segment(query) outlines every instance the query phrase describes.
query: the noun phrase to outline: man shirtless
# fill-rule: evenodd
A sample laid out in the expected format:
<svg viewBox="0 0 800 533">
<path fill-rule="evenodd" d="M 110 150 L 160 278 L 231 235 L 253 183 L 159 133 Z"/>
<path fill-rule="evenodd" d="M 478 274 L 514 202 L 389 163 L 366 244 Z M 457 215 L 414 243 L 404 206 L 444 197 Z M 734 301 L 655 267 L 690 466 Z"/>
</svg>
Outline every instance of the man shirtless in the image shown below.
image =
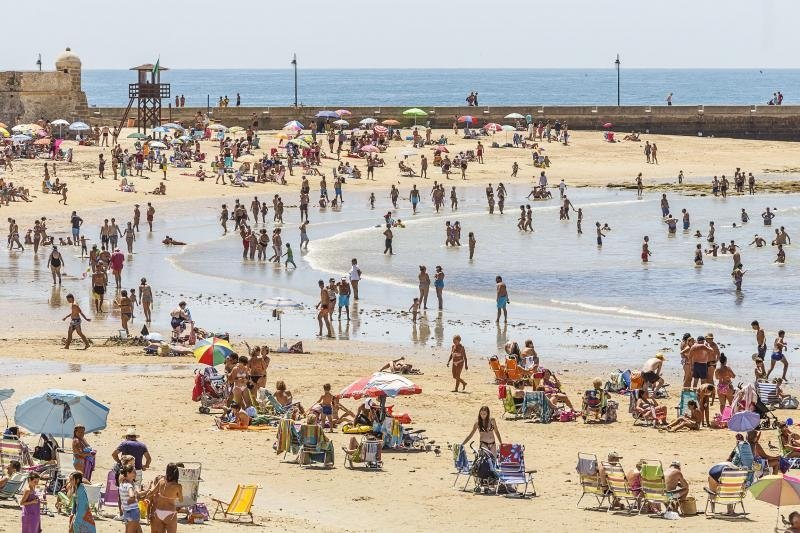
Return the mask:
<svg viewBox="0 0 800 533">
<path fill-rule="evenodd" d="M 676 491 L 679 501 L 685 500 L 689 492 L 689 484 L 681 472 L 681 464 L 677 461 L 673 461 L 664 473 L 666 485 L 666 490 L 669 492 Z"/>
<path fill-rule="evenodd" d="M 104 296 L 108 280 L 105 267 L 102 263 L 98 263 L 97 267 L 92 275 L 92 290 L 95 303 L 96 312 L 102 312 L 102 307 L 104 300 Z"/>
<path fill-rule="evenodd" d="M 663 385 L 664 381 L 661 375 L 662 368 L 665 357 L 662 353 L 658 353 L 653 357 L 648 359 L 644 364 L 641 371 L 642 378 L 648 383 L 652 384 L 657 388 Z"/>
<path fill-rule="evenodd" d="M 706 343 L 705 337 L 699 335 L 694 344 L 690 349 L 687 354 L 689 362 L 692 367 L 692 388 L 696 388 L 702 382 L 708 381 L 708 361 L 714 357 L 714 352 Z"/>
<path fill-rule="evenodd" d="M 332 338 L 333 336 L 329 313 L 330 299 L 328 291 L 323 280 L 319 280 L 318 283 L 320 291 L 319 303 L 316 306 L 318 313 L 317 317 L 319 326 L 319 331 L 318 336 L 322 336 L 323 321 L 327 331 L 327 337 Z"/>
<path fill-rule="evenodd" d="M 73 294 L 68 294 L 66 298 L 71 307 L 70 312 L 62 320 L 70 319 L 69 327 L 64 349 L 69 349 L 72 339 L 73 332 L 76 332 L 81 338 L 85 345 L 84 349 L 88 349 L 91 343 L 82 332 L 81 327 L 81 318 L 85 319 L 88 323 L 92 320 L 85 316 L 80 307 L 75 301 Z"/>
<path fill-rule="evenodd" d="M 761 328 L 759 322 L 755 319 L 751 324 L 752 329 L 756 331 L 757 351 L 758 355 L 763 361 L 766 357 L 767 347 L 766 338 L 766 334 L 763 328 Z"/>
</svg>

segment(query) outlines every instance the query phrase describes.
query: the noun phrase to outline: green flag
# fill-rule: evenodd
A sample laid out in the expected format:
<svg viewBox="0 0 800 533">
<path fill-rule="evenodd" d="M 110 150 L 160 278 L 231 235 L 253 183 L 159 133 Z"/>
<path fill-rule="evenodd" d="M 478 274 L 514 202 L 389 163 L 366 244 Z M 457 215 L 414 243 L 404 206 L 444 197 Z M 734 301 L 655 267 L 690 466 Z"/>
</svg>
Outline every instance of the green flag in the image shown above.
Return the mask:
<svg viewBox="0 0 800 533">
<path fill-rule="evenodd" d="M 158 73 L 159 69 L 160 57 L 159 57 L 153 68 L 152 73 L 154 82 L 156 79 L 157 81 Z"/>
</svg>

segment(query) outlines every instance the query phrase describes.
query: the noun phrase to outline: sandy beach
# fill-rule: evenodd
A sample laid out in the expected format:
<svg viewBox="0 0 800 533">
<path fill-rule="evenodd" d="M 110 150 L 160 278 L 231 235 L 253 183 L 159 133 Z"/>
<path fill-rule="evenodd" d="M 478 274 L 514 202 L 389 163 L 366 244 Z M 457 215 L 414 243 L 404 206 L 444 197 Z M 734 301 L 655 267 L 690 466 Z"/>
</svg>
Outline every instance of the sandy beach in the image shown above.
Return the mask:
<svg viewBox="0 0 800 533">
<path fill-rule="evenodd" d="M 4 303 L 9 326 L 0 358 L 14 370 L 1 384 L 17 391 L 4 405 L 10 414 L 18 401 L 47 388 L 82 389 L 111 408 L 107 429 L 87 439 L 98 451 L 97 482 L 112 465 L 111 453 L 127 427 L 134 424 L 153 454 L 153 476 L 174 460 L 203 462 L 202 501 L 230 497 L 238 482 L 261 485 L 254 508 L 257 524 L 263 529 L 343 531 L 454 531 L 486 526 L 516 528 L 533 526 L 551 531 L 706 530 L 729 527 L 732 522 L 711 522 L 701 515 L 676 521 L 575 509 L 581 492 L 575 468 L 578 452 L 619 453 L 626 469 L 641 459 L 680 460 L 700 510 L 705 506 L 704 484 L 709 466 L 726 458 L 734 443 L 733 432 L 707 429 L 670 435 L 632 425 L 625 396 L 620 397 L 620 420 L 611 425 L 585 425 L 582 421 L 544 425 L 502 420 L 502 407 L 487 361 L 500 343 L 534 337 L 544 365 L 556 371 L 572 401 L 580 407 L 580 395 L 597 375 L 605 380 L 620 357 L 628 367 L 660 350 L 667 352 L 666 381 L 672 384 L 673 396 L 665 401 L 672 419 L 680 385 L 677 343 L 683 327 L 654 317 L 620 316 L 615 322 L 589 314 L 568 315 L 567 322 L 533 306 L 501 336 L 470 303 L 469 295 L 454 298 L 456 304 L 421 342 L 410 339 L 405 298 L 388 310 L 386 302 L 396 286 L 388 284 L 378 301 L 364 304 L 364 328 L 370 340 L 382 335 L 384 342 L 364 342 L 355 330 L 335 341 L 315 339 L 313 311 L 309 308 L 287 322 L 291 340 L 303 340 L 311 355 L 274 354 L 267 379 L 269 390 L 281 379 L 306 406 L 318 399 L 324 383 L 331 383 L 334 392 L 402 355 L 425 373 L 412 379 L 424 389 L 421 395 L 396 399 L 397 411 L 410 413 L 414 428 L 423 428 L 442 453 L 386 453 L 383 473 L 345 470 L 341 450 L 348 438 L 337 430 L 332 437 L 337 454 L 334 470 L 306 469 L 284 462 L 271 451 L 276 432 L 219 431 L 191 400 L 194 359 L 145 357 L 140 348 L 94 347 L 88 350 L 60 350 L 65 302 L 17 285 Z M 570 146 L 544 142 L 552 166 L 547 171 L 551 186 L 564 179 L 569 187 L 632 184 L 640 171 L 648 187 L 665 184 L 678 196 L 677 174 L 684 171 L 686 192 L 693 194 L 714 175 L 731 175 L 737 166 L 779 189 L 798 176 L 800 164 L 794 144 L 782 142 L 644 135 L 641 142 L 606 143 L 601 132 L 571 132 Z M 58 205 L 59 196 L 41 193 L 43 160 L 14 161 L 14 171 L 3 174 L 3 179 L 31 188 L 32 203 L 16 202 L 0 208 L 0 215 L 17 219 L 22 233 L 38 217 L 47 216 L 51 235 L 66 237 L 72 209 L 87 218 L 114 211 L 123 225 L 131 217 L 134 203 L 156 206 L 157 238 L 162 239 L 161 217 L 181 217 L 195 207 L 205 223 L 213 219 L 221 202 L 281 194 L 288 206 L 296 205 L 301 177 L 299 168 L 286 186 L 254 183 L 245 190 L 183 175 L 193 169 L 169 169 L 166 196 L 144 194 L 161 183 L 159 172 L 134 180 L 138 193 L 119 192 L 116 181 L 97 178 L 98 153 L 110 154 L 109 148 L 76 147 L 74 163 L 57 163 L 58 177 L 69 185 L 68 206 Z M 482 405 L 490 406 L 504 441 L 525 444 L 528 467 L 535 469 L 536 497 L 524 500 L 469 494 L 453 489 L 454 467 L 448 445 L 465 439 Z M 277 346 L 274 323 L 261 322 L 267 314 L 254 302 L 273 290 L 231 276 L 228 289 L 212 294 L 218 306 L 231 305 L 228 315 L 246 332 L 230 340 L 244 353 L 242 340 Z M 535 181 L 540 171 L 531 164 L 529 149 L 487 149 L 485 164 L 470 163 L 465 181 L 455 174 L 444 185 L 476 189 L 501 182 L 522 187 Z M 384 155 L 386 167 L 376 169 L 375 180 L 348 180 L 344 191 L 386 197 L 391 184 L 397 184 L 404 199 L 413 183 L 426 191 L 444 176 L 430 166 L 428 180 L 398 176 L 399 151 L 411 143 L 395 141 Z M 180 297 L 202 302 L 203 286 L 169 286 L 175 273 L 159 266 L 167 262 L 189 270 L 179 257 L 157 255 L 149 248 L 148 255 L 131 263 L 132 276 L 145 276 L 162 291 L 161 315 Z M 455 394 L 446 360 L 451 336 L 462 328 L 469 330 L 467 392 Z M 773 526 L 776 509 L 748 498 L 744 504 L 750 514 L 734 526 L 743 531 L 765 531 Z M 737 323 L 741 330 L 730 331 L 730 350 L 738 357 L 735 371 L 746 380 L 752 375 L 748 326 Z M 10 255 L 0 279 L 30 269 L 30 253 Z M 432 136 L 448 135 L 450 154 L 475 149 L 476 141 L 459 139 L 451 130 L 435 130 Z M 19 521 L 18 508 L 0 503 L 0 531 L 14 531 Z M 101 340 L 118 330 L 116 317 L 89 324 L 93 338 Z M 658 143 L 660 165 L 644 163 L 643 141 Z M 309 290 L 288 278 L 263 282 L 289 292 Z M 65 529 L 66 517 L 44 518 L 43 531 Z M 76 278 L 66 283 L 88 304 L 88 286 Z M 222 532 L 246 529 L 216 520 L 203 527 Z M 261 152 L 277 145 L 274 132 L 261 132 Z M 120 522 L 101 518 L 97 531 L 120 531 Z M 320 169 L 331 181 L 336 159 L 325 159 Z M 605 335 L 625 320 L 632 324 L 622 335 Z M 132 149 L 133 140 L 125 138 L 132 130 L 122 130 L 122 147 Z M 209 141 L 201 147 L 212 159 L 217 150 Z M 693 331 L 725 316 L 694 322 Z M 777 433 L 766 431 L 763 439 L 777 445 Z M 648 323 L 643 335 L 628 333 L 641 323 Z M 509 178 L 514 161 L 521 165 L 518 178 Z M 234 245 L 229 261 L 238 263 L 239 245 Z M 43 272 L 33 275 L 31 283 L 50 276 Z M 308 176 L 313 194 L 319 178 Z M 419 171 L 418 156 L 409 161 Z M 96 228 L 85 232 L 96 240 Z M 778 411 L 781 419 L 793 413 Z M 250 290 L 253 302 L 243 297 Z"/>
</svg>

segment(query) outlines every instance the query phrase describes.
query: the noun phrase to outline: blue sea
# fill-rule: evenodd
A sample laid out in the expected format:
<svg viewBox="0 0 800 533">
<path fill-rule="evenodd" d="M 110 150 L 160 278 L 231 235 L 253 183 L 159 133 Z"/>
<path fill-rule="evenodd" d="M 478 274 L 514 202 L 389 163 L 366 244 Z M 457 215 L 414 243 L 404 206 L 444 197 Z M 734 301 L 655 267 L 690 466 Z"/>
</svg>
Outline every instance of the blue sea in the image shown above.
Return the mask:
<svg viewBox="0 0 800 533">
<path fill-rule="evenodd" d="M 386 106 L 464 106 L 467 94 L 473 90 L 479 92 L 479 105 L 615 105 L 617 96 L 617 74 L 615 68 L 601 69 L 300 69 L 298 75 L 299 102 L 304 105 L 329 107 L 365 105 Z M 790 92 L 790 88 L 800 86 L 800 69 L 759 70 L 755 69 L 624 69 L 620 71 L 621 101 L 622 105 L 659 105 L 665 103 L 666 95 L 672 91 L 674 105 L 739 105 L 766 104 L 776 90 L 784 93 L 784 104 L 796 102 L 797 95 Z M 235 70 L 174 70 L 162 73 L 162 82 L 172 84 L 172 94 L 185 95 L 187 107 L 205 107 L 208 98 L 213 106 L 220 96 L 228 96 L 233 104 L 237 92 L 241 95 L 243 106 L 286 106 L 294 103 L 294 77 L 292 69 Z M 90 105 L 101 107 L 128 105 L 127 85 L 135 80 L 135 73 L 127 70 L 86 70 L 83 74 L 83 83 Z"/>
</svg>

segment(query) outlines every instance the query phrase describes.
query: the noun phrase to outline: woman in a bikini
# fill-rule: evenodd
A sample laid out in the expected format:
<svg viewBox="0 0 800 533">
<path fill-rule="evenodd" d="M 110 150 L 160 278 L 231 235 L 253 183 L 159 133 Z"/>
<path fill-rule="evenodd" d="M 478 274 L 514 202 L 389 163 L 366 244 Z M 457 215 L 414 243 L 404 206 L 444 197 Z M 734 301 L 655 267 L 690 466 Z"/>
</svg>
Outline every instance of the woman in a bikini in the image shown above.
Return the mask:
<svg viewBox="0 0 800 533">
<path fill-rule="evenodd" d="M 496 421 L 490 414 L 489 406 L 482 406 L 479 411 L 479 416 L 470 433 L 463 442 L 462 446 L 466 445 L 476 432 L 479 432 L 480 446 L 488 449 L 492 454 L 497 455 L 497 444 L 502 445 L 502 441 Z"/>
<path fill-rule="evenodd" d="M 250 353 L 250 358 L 248 363 L 249 377 L 252 388 L 257 398 L 258 390 L 266 386 L 266 376 L 270 361 L 269 354 L 269 346 L 255 346 L 252 350 L 246 342 L 245 343 Z"/>
<path fill-rule="evenodd" d="M 142 278 L 139 290 L 139 303 L 142 307 L 145 315 L 146 322 L 151 323 L 151 309 L 153 302 L 153 297 L 152 288 L 147 283 L 146 278 Z"/>
<path fill-rule="evenodd" d="M 237 363 L 230 372 L 229 377 L 232 384 L 232 393 L 233 401 L 248 408 L 252 403 L 247 385 L 249 373 L 248 368 L 248 358 L 244 356 L 240 356 Z"/>
<path fill-rule="evenodd" d="M 715 371 L 715 378 L 717 381 L 717 396 L 719 400 L 719 404 L 720 414 L 724 411 L 726 404 L 732 405 L 733 401 L 734 391 L 732 381 L 737 376 L 727 364 L 727 358 L 724 354 L 720 354 L 719 359 L 719 367 Z"/>
<path fill-rule="evenodd" d="M 461 377 L 462 370 L 468 370 L 467 358 L 464 346 L 461 343 L 461 337 L 457 335 L 453 337 L 453 344 L 447 364 L 448 367 L 452 361 L 452 376 L 455 381 L 455 387 L 453 392 L 458 392 L 458 387 L 460 383 L 462 386 L 462 390 L 465 390 L 467 383 Z"/>
<path fill-rule="evenodd" d="M 166 470 L 166 475 L 153 485 L 146 497 L 150 502 L 152 513 L 150 521 L 151 533 L 177 533 L 177 506 L 183 499 L 182 487 L 178 482 L 178 466 L 174 463 L 168 463 Z"/>
</svg>

